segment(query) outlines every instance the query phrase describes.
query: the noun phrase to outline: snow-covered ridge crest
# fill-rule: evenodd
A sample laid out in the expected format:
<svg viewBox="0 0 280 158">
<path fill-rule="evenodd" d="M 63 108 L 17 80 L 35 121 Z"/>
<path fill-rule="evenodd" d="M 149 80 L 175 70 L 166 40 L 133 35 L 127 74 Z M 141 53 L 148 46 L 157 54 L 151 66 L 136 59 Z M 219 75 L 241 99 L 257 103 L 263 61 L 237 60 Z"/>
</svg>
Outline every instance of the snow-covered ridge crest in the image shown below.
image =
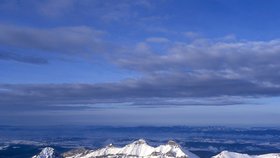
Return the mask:
<svg viewBox="0 0 280 158">
<path fill-rule="evenodd" d="M 212 157 L 213 158 L 280 158 L 280 153 L 262 154 L 264 155 L 251 155 L 239 153 L 235 152 L 223 151 L 221 153 L 217 155 Z"/>
<path fill-rule="evenodd" d="M 122 147 L 116 147 L 111 144 L 103 148 L 96 150 L 77 149 L 64 153 L 60 156 L 56 154 L 53 148 L 48 147 L 43 149 L 39 154 L 32 157 L 33 158 L 61 158 L 59 157 L 68 158 L 200 158 L 187 150 L 183 150 L 176 142 L 172 141 L 168 141 L 168 143 L 157 147 L 153 147 L 147 144 L 145 140 L 140 139 Z M 259 155 L 251 155 L 234 152 L 223 151 L 219 154 L 210 158 L 280 158 L 280 153 L 275 153 Z"/>
<path fill-rule="evenodd" d="M 188 154 L 185 153 L 178 144 L 173 141 L 169 141 L 167 144 L 158 146 L 159 147 L 153 147 L 147 144 L 147 143 L 144 139 L 140 139 L 136 141 L 135 141 L 130 144 L 128 144 L 123 147 L 116 147 L 111 144 L 103 148 L 96 150 L 87 151 L 83 153 L 78 153 L 71 155 L 64 154 L 66 158 L 97 158 L 101 157 L 120 158 L 135 158 L 139 157 L 144 158 L 198 158 L 196 155 L 188 151 L 187 152 Z"/>
</svg>

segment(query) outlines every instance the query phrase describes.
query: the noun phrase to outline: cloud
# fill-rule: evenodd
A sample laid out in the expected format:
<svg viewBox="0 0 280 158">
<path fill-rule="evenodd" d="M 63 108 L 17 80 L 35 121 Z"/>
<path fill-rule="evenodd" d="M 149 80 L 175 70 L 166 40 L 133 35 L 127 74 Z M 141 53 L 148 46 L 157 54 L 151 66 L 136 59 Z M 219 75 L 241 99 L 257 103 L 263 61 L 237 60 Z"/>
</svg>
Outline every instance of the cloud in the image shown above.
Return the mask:
<svg viewBox="0 0 280 158">
<path fill-rule="evenodd" d="M 279 73 L 280 65 L 278 61 L 280 57 L 280 40 L 262 41 L 232 41 L 199 39 L 190 43 L 186 42 L 179 42 L 173 41 L 169 47 L 158 53 L 158 50 L 148 43 L 139 43 L 132 49 L 132 53 L 121 56 L 118 59 L 116 56 L 114 62 L 118 65 L 124 68 L 142 72 L 148 75 L 153 74 L 179 74 L 186 77 L 191 76 L 195 76 L 209 80 L 217 78 L 224 80 L 231 80 L 244 81 L 255 84 L 279 87 L 280 83 L 280 71 Z"/>
<path fill-rule="evenodd" d="M 19 2 L 9 1 L 4 0 L 0 5 L 0 10 L 4 11 L 4 13 L 8 13 L 13 14 L 14 12 L 19 13 L 26 14 L 26 8 L 32 8 L 32 13 L 38 15 L 43 18 L 48 19 L 61 19 L 67 17 L 86 17 L 92 19 L 93 21 L 97 21 L 105 23 L 112 22 L 128 22 L 133 19 L 140 18 L 139 14 L 141 14 L 142 9 L 148 10 L 154 7 L 153 2 L 146 0 L 136 1 L 122 0 L 117 2 L 113 0 L 102 1 L 90 0 L 82 0 L 84 1 L 76 0 L 43 0 L 39 1 L 33 0 L 26 0 L 23 2 L 19 0 Z"/>
<path fill-rule="evenodd" d="M 189 31 L 187 32 L 182 33 L 187 37 L 187 38 L 194 39 L 202 37 L 199 33 Z"/>
<path fill-rule="evenodd" d="M 170 41 L 166 38 L 162 37 L 151 37 L 146 39 L 147 42 L 156 43 L 166 43 Z"/>
<path fill-rule="evenodd" d="M 103 50 L 103 45 L 101 41 L 101 36 L 104 32 L 92 29 L 92 28 L 85 26 L 64 27 L 46 28 L 23 27 L 10 25 L 5 25 L 1 24 L 0 27 L 0 44 L 2 45 L 19 48 L 24 48 L 33 50 L 49 52 L 53 53 L 74 54 L 85 54 L 89 52 L 93 53 Z"/>
<path fill-rule="evenodd" d="M 77 4 L 77 1 L 75 0 L 47 0 L 49 1 L 33 2 L 34 4 L 35 2 L 35 6 L 37 6 L 38 11 L 43 15 L 49 17 L 58 17 L 66 14 L 70 11 L 74 9 L 75 4 Z"/>
<path fill-rule="evenodd" d="M 48 64 L 48 60 L 44 58 L 35 57 L 26 55 L 22 55 L 11 52 L 0 52 L 0 60 L 9 60 L 19 62 L 31 64 Z"/>
<path fill-rule="evenodd" d="M 2 84 L 0 87 L 0 103 L 1 109 L 5 109 L 13 107 L 15 108 L 23 106 L 34 107 L 35 110 L 43 106 L 60 106 L 75 105 L 79 106 L 84 105 L 91 105 L 104 103 L 104 109 L 108 103 L 119 103 L 115 105 L 130 103 L 127 105 L 133 107 L 152 107 L 175 106 L 198 105 L 230 105 L 241 104 L 243 103 L 242 98 L 250 97 L 269 96 L 279 96 L 280 92 L 280 88 L 278 87 L 265 86 L 244 80 L 215 78 L 209 79 L 205 79 L 200 77 L 190 76 L 173 75 L 169 76 L 155 76 L 143 79 L 131 80 L 123 81 L 119 83 L 97 84 Z M 205 99 L 205 102 L 187 100 L 192 98 L 196 98 L 199 100 Z M 233 100 L 229 101 L 231 97 L 241 97 L 240 101 Z M 209 101 L 209 98 L 220 98 L 221 99 L 213 99 Z"/>
<path fill-rule="evenodd" d="M 119 82 L 92 84 L 4 84 L 0 85 L 0 102 L 0 106 L 5 107 L 30 106 L 34 107 L 41 106 L 48 106 L 87 105 L 91 108 L 98 104 L 104 103 L 108 104 L 111 103 L 116 105 L 123 104 L 135 107 L 181 106 L 192 105 L 224 105 L 243 104 L 242 98 L 253 97 L 271 97 L 280 95 L 280 65 L 278 61 L 280 57 L 280 40 L 262 41 L 234 41 L 198 39 L 190 43 L 184 42 L 172 41 L 169 45 L 163 52 L 158 53 L 153 45 L 148 42 L 140 42 L 132 46 L 119 46 L 118 49 L 114 49 L 114 53 L 104 53 L 108 61 L 125 69 L 130 69 L 141 73 L 142 77 L 135 79 L 127 79 Z M 30 42 L 24 43 L 20 40 L 14 43 L 18 45 L 30 46 Z M 206 99 L 206 102 L 190 101 L 189 98 Z M 240 102 L 235 99 L 231 101 L 227 102 L 228 98 L 241 97 Z M 7 56 L 7 60 L 21 60 L 13 56 Z M 55 45 L 50 44 L 48 49 L 56 49 Z M 211 100 L 207 98 L 222 98 L 223 99 Z M 66 43 L 72 43 L 72 38 L 70 41 L 66 38 Z M 65 49 L 63 53 L 67 53 L 68 48 Z"/>
<path fill-rule="evenodd" d="M 73 55 L 79 57 L 83 54 L 95 54 L 104 55 L 107 61 L 124 69 L 132 70 L 142 74 L 141 78 L 135 79 L 129 79 L 118 82 L 94 84 L 71 84 L 5 85 L 0 85 L 1 100 L 0 98 L 1 106 L 26 104 L 52 106 L 61 105 L 111 103 L 125 103 L 130 102 L 132 106 L 139 105 L 146 106 L 149 104 L 150 106 L 170 104 L 171 105 L 189 105 L 190 101 L 179 103 L 169 99 L 203 98 L 229 96 L 232 97 L 236 96 L 243 97 L 279 96 L 280 92 L 280 65 L 278 60 L 280 57 L 280 40 L 262 41 L 252 41 L 212 39 L 196 39 L 190 42 L 169 40 L 168 45 L 165 44 L 169 39 L 155 37 L 147 38 L 132 45 L 124 45 L 117 43 L 112 44 L 103 40 L 102 36 L 103 32 L 85 26 L 73 27 L 40 28 L 26 27 L 20 27 L 8 25 L 0 25 L 0 44 L 18 48 L 23 48 L 51 53 L 67 55 Z M 20 62 L 37 63 L 37 64 L 47 62 L 36 57 L 24 56 L 18 56 L 14 54 L 0 53 L 1 60 L 12 60 Z M 225 105 L 228 103 L 220 102 L 216 102 L 217 105 Z M 159 98 L 162 102 L 154 99 Z M 156 46 L 152 43 L 157 42 Z"/>
</svg>

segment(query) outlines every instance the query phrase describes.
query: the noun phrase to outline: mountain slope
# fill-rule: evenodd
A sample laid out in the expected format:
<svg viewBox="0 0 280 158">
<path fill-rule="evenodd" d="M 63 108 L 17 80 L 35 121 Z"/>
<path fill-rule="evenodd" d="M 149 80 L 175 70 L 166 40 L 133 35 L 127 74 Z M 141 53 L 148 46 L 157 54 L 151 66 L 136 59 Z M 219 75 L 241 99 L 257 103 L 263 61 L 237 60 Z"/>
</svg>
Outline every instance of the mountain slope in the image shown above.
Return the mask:
<svg viewBox="0 0 280 158">
<path fill-rule="evenodd" d="M 221 153 L 217 155 L 212 157 L 213 158 L 280 158 L 280 153 L 275 153 L 260 155 L 251 155 L 239 153 L 235 152 L 223 151 Z"/>
</svg>

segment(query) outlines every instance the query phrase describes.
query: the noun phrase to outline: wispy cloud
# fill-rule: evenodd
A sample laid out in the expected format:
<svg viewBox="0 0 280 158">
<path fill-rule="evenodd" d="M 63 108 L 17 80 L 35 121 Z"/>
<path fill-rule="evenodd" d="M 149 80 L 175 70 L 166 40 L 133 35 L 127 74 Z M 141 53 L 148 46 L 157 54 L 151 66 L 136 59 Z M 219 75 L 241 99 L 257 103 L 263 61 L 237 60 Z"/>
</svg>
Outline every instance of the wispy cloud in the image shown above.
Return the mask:
<svg viewBox="0 0 280 158">
<path fill-rule="evenodd" d="M 227 102 L 228 98 L 202 102 L 192 102 L 186 98 L 198 98 L 203 99 L 227 96 L 230 98 L 230 96 L 248 97 L 257 96 L 278 96 L 280 93 L 280 88 L 263 86 L 242 80 L 222 79 L 218 78 L 208 80 L 183 76 L 155 76 L 154 78 L 126 81 L 121 83 L 99 84 L 40 84 L 30 85 L 26 84 L 20 85 L 11 84 L 1 85 L 2 92 L 0 90 L 1 97 L 0 101 L 2 109 L 21 106 L 30 106 L 35 108 L 35 109 L 41 106 L 74 105 L 80 105 L 104 103 L 125 103 L 129 102 L 131 106 L 147 107 L 148 104 L 151 107 L 162 107 L 168 104 L 172 106 L 201 105 L 229 105 L 242 104 L 242 102 L 233 101 Z"/>
<path fill-rule="evenodd" d="M 42 17 L 47 18 L 58 18 L 56 19 L 64 18 L 68 16 L 73 16 L 73 12 L 74 13 L 79 16 L 90 17 L 96 20 L 103 22 L 115 22 L 124 21 L 129 22 L 129 20 L 139 17 L 139 12 L 143 9 L 149 9 L 153 7 L 152 2 L 147 0 L 135 1 L 124 0 L 120 1 L 108 0 L 106 1 L 88 0 L 81 1 L 77 0 L 41 0 L 43 1 L 29 0 L 24 1 L 18 0 L 20 1 L 3 1 L 0 6 L 3 11 L 13 11 L 15 10 L 20 12 L 24 12 L 27 7 L 32 8 L 34 12 Z"/>
<path fill-rule="evenodd" d="M 22 27 L 10 25 L 5 25 L 1 24 L 0 27 L 1 31 L 0 32 L 0 44 L 13 47 L 20 48 L 24 48 L 54 53 L 75 54 L 82 54 L 90 52 L 98 52 L 100 48 L 102 50 L 101 36 L 104 32 L 96 30 L 86 26 L 66 27 L 42 28 L 26 27 Z"/>
<path fill-rule="evenodd" d="M 0 51 L 0 60 L 9 60 L 19 62 L 31 64 L 48 64 L 48 60 L 44 58 L 30 56 L 28 55 L 23 55 L 11 52 L 8 52 Z"/>
</svg>

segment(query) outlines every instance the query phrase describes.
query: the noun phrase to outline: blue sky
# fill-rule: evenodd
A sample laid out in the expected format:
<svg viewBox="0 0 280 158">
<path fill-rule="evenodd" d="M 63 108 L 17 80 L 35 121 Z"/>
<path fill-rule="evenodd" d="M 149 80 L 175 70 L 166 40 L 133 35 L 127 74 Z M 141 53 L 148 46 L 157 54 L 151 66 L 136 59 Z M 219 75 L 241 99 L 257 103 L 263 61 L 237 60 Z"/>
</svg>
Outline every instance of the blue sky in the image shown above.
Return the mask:
<svg viewBox="0 0 280 158">
<path fill-rule="evenodd" d="M 1 0 L 0 6 L 0 124 L 22 125 L 53 124 L 117 125 L 221 125 L 280 126 L 280 120 L 280 66 L 279 62 L 280 54 L 280 2 L 276 0 L 177 0 L 133 1 L 123 0 L 119 1 L 75 0 Z"/>
</svg>

